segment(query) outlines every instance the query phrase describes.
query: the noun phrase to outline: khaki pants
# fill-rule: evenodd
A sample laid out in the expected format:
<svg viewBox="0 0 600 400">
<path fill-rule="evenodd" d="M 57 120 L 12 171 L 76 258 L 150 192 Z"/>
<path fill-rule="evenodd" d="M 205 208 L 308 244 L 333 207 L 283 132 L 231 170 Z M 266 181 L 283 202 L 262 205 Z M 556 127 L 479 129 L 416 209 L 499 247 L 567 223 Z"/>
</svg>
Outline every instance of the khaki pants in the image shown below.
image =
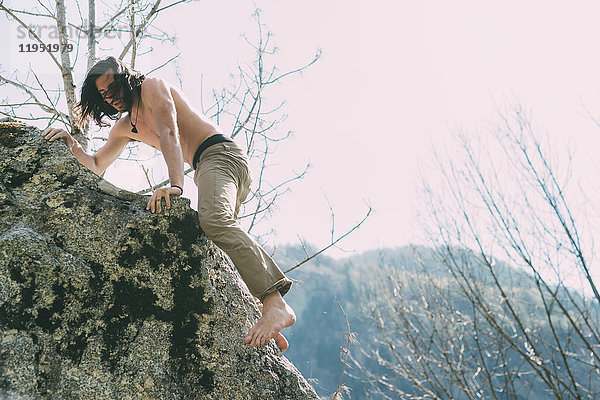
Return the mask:
<svg viewBox="0 0 600 400">
<path fill-rule="evenodd" d="M 283 295 L 289 291 L 292 281 L 286 277 L 266 251 L 242 229 L 237 220 L 240 207 L 250 192 L 251 179 L 246 155 L 234 142 L 222 142 L 210 146 L 203 151 L 199 159 L 193 180 L 198 188 L 198 213 L 200 224 L 206 236 L 210 239 L 229 256 L 252 294 L 262 302 L 266 296 L 278 290 Z"/>
</svg>

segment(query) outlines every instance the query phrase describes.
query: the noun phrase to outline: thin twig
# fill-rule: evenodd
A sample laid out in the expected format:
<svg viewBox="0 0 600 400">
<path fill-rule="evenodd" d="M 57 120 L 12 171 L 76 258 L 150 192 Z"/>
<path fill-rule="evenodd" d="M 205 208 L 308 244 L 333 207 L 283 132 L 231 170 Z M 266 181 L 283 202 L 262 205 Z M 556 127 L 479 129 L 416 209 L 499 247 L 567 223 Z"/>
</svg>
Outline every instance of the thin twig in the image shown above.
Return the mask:
<svg viewBox="0 0 600 400">
<path fill-rule="evenodd" d="M 157 184 L 145 189 L 135 192 L 138 194 L 145 194 L 155 190 L 156 189 L 166 186 L 169 182 L 169 180 L 167 179 Z M 195 170 L 191 167 L 184 171 L 184 177 L 190 172 Z"/>
<path fill-rule="evenodd" d="M 148 171 L 143 165 L 136 161 L 141 168 L 144 173 L 146 179 L 150 189 L 147 189 L 147 191 L 149 191 L 151 190 L 153 194 L 155 190 L 155 189 L 152 184 L 149 177 Z"/>
<path fill-rule="evenodd" d="M 347 328 L 347 340 L 346 347 L 347 348 L 343 349 L 345 353 L 345 357 L 339 382 L 335 393 L 332 400 L 336 400 L 340 391 L 342 385 L 342 381 L 348 358 L 351 338 L 350 324 L 349 324 L 347 316 L 343 309 L 343 308 L 337 297 L 334 297 L 339 306 L 339 307 L 342 312 L 344 316 Z"/>
<path fill-rule="evenodd" d="M 295 266 L 285 271 L 286 274 L 291 271 L 299 267 L 305 263 L 316 257 L 325 251 L 334 246 L 341 240 L 360 227 L 366 220 L 370 215 L 372 211 L 372 207 L 368 205 L 369 209 L 365 216 L 360 222 L 347 232 L 327 246 L 306 259 L 299 263 Z"/>
</svg>

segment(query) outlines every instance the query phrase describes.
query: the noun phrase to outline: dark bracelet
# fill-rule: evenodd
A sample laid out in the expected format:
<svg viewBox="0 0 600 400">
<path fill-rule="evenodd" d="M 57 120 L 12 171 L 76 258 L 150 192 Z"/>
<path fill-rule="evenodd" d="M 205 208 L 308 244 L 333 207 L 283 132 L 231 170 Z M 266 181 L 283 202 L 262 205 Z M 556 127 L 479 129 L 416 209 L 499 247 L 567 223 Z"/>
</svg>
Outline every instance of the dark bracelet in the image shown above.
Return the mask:
<svg viewBox="0 0 600 400">
<path fill-rule="evenodd" d="M 182 187 L 181 187 L 177 185 L 171 185 L 171 187 L 175 187 L 180 189 L 181 193 L 180 195 L 184 194 L 183 193 L 183 191 Z"/>
</svg>

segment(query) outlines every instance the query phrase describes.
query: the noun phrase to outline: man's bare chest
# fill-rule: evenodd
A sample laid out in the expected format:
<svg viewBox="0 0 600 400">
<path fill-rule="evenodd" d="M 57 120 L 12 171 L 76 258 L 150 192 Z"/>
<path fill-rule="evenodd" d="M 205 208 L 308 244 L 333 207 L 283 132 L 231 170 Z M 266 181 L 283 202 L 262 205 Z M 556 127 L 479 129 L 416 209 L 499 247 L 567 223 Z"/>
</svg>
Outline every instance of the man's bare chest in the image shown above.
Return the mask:
<svg viewBox="0 0 600 400">
<path fill-rule="evenodd" d="M 134 125 L 138 133 L 131 132 L 130 137 L 135 140 L 143 142 L 160 151 L 160 137 L 154 119 L 151 112 L 144 112 L 146 113 L 132 114 L 130 123 L 133 131 Z"/>
</svg>

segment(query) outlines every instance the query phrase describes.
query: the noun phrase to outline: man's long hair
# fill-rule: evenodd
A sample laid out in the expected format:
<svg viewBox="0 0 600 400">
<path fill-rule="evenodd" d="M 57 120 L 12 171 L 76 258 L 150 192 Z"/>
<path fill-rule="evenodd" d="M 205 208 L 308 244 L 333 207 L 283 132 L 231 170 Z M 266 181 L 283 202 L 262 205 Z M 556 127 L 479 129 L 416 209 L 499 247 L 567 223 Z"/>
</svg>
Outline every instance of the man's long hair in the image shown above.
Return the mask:
<svg viewBox="0 0 600 400">
<path fill-rule="evenodd" d="M 138 98 L 141 94 L 141 84 L 147 76 L 132 69 L 111 55 L 93 65 L 88 72 L 82 86 L 81 92 L 80 101 L 77 105 L 80 117 L 77 125 L 81 129 L 90 117 L 101 127 L 110 126 L 108 122 L 103 121 L 103 117 L 106 116 L 110 119 L 115 120 L 118 118 L 119 111 L 107 102 L 104 99 L 98 90 L 94 81 L 111 69 L 115 81 L 108 86 L 108 95 L 112 98 L 122 98 L 122 102 L 130 113 L 134 99 L 133 92 Z"/>
</svg>

